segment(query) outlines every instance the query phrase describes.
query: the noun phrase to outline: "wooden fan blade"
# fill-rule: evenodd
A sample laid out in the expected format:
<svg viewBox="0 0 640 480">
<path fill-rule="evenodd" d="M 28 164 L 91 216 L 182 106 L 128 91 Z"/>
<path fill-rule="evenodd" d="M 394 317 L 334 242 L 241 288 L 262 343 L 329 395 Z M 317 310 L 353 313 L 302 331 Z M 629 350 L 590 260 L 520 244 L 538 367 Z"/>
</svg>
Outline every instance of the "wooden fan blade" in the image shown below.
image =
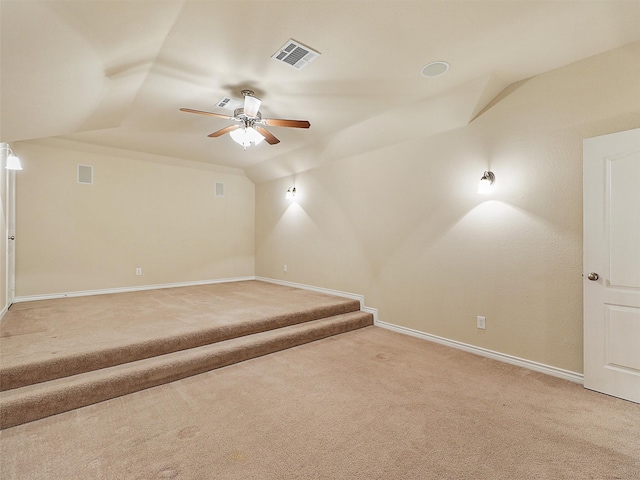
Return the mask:
<svg viewBox="0 0 640 480">
<path fill-rule="evenodd" d="M 263 119 L 266 125 L 270 126 L 283 127 L 308 128 L 310 127 L 310 122 L 303 120 L 297 120 L 275 119 Z"/>
<path fill-rule="evenodd" d="M 229 126 L 214 132 L 208 135 L 208 137 L 218 137 L 223 135 L 234 130 L 235 130 L 241 126 L 239 125 L 231 125 Z"/>
<path fill-rule="evenodd" d="M 266 129 L 263 127 L 255 125 L 254 128 L 256 130 L 265 137 L 265 140 L 271 145 L 277 144 L 281 141 L 278 139 Z"/>
<path fill-rule="evenodd" d="M 189 113 L 194 113 L 204 115 L 217 117 L 227 119 L 233 119 L 234 117 L 218 114 L 216 113 L 203 111 L 195 110 L 187 108 L 180 108 L 180 112 L 181 111 Z"/>
</svg>

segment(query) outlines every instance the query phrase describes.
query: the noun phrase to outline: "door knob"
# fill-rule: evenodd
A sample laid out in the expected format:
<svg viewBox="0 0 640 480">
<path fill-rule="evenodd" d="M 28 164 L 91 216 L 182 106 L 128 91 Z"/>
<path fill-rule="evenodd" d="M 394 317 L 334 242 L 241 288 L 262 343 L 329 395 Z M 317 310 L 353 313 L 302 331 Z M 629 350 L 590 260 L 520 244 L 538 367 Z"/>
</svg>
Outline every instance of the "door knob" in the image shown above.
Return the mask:
<svg viewBox="0 0 640 480">
<path fill-rule="evenodd" d="M 15 240 L 15 235 L 12 235 L 8 236 L 8 239 L 11 240 Z"/>
<path fill-rule="evenodd" d="M 591 281 L 597 281 L 599 279 L 599 275 L 597 273 L 593 272 L 591 272 L 588 276 L 587 278 Z"/>
</svg>

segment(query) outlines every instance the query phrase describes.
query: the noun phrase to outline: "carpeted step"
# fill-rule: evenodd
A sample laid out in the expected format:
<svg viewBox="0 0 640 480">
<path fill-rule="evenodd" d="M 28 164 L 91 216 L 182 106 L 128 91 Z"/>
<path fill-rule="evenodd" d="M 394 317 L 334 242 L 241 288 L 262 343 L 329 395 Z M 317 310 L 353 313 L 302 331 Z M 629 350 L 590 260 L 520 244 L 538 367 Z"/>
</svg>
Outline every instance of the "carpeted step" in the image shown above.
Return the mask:
<svg viewBox="0 0 640 480">
<path fill-rule="evenodd" d="M 10 390 L 0 393 L 0 430 L 160 385 L 229 365 L 374 324 L 370 313 L 356 311 L 247 335 L 240 337 L 114 366 Z"/>
<path fill-rule="evenodd" d="M 269 330 L 360 310 L 359 300 L 337 297 L 329 303 L 301 310 L 284 312 L 273 315 L 268 312 L 252 312 L 252 316 L 241 320 L 220 318 L 212 314 L 211 319 L 203 318 L 203 326 L 179 332 L 145 332 L 146 337 L 135 335 L 127 342 L 95 348 L 89 338 L 79 340 L 86 341 L 86 348 L 76 348 L 70 353 L 61 349 L 48 356 L 34 359 L 30 355 L 19 358 L 4 358 L 0 372 L 0 391 L 4 391 L 131 362 L 214 343 Z"/>
</svg>

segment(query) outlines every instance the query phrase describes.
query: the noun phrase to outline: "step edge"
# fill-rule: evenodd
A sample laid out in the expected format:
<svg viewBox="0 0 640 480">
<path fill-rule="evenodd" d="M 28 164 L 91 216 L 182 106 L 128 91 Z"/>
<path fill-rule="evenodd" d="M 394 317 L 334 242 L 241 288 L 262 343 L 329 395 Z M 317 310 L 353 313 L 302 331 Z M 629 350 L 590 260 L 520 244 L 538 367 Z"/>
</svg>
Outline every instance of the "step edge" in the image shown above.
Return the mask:
<svg viewBox="0 0 640 480">
<path fill-rule="evenodd" d="M 310 308 L 302 311 L 243 322 L 236 328 L 219 327 L 191 332 L 183 337 L 176 337 L 174 342 L 170 336 L 154 339 L 148 343 L 140 342 L 120 347 L 88 352 L 89 357 L 85 354 L 65 357 L 28 364 L 24 364 L 0 369 L 0 391 L 7 391 L 91 371 L 167 354 L 252 334 L 303 323 L 346 313 L 358 311 L 359 306 L 352 302 L 346 302 L 333 305 Z M 33 371 L 39 371 L 44 368 L 67 369 L 70 364 L 76 364 L 81 359 L 83 368 L 74 368 L 70 374 L 61 375 L 51 374 L 30 375 L 33 380 L 34 376 L 38 381 L 26 381 L 24 376 Z M 143 345 L 149 350 L 149 354 L 144 356 L 134 354 Z"/>
<path fill-rule="evenodd" d="M 5 399 L 16 393 L 30 389 L 35 391 L 40 388 L 44 388 L 57 382 L 64 383 L 78 377 L 96 375 L 106 371 L 117 371 L 121 369 L 134 368 L 138 365 L 146 365 L 156 363 L 165 363 L 169 359 L 196 354 L 209 350 L 215 350 L 219 349 L 223 352 L 227 350 L 231 350 L 246 343 L 251 344 L 257 339 L 276 337 L 283 334 L 288 336 L 291 331 L 321 329 L 326 326 L 343 322 L 347 323 L 365 318 L 370 314 L 360 311 L 349 312 L 304 323 L 289 325 L 280 328 L 263 331 L 238 337 L 234 337 L 226 340 L 160 355 L 133 361 L 67 376 L 0 392 L 0 403 Z"/>
<path fill-rule="evenodd" d="M 75 379 L 76 383 L 69 385 L 54 385 L 51 390 L 51 383 L 74 378 L 67 377 L 4 392 L 0 396 L 0 429 L 6 429 L 43 418 L 151 388 L 241 362 L 365 327 L 373 325 L 373 319 L 370 313 L 359 311 L 339 315 L 351 317 L 346 319 L 325 318 L 315 321 L 325 323 L 308 326 L 309 322 L 284 327 L 293 329 L 292 333 L 285 332 L 285 345 L 281 347 L 276 346 L 283 341 L 275 332 L 282 329 L 260 332 L 253 335 L 235 338 L 231 340 L 243 340 L 248 345 L 232 346 L 226 345 L 221 348 L 222 343 L 205 345 L 196 349 L 215 350 L 212 352 L 202 351 L 195 354 L 189 350 L 170 353 L 166 356 L 185 356 L 181 364 L 170 364 L 160 360 L 164 356 L 141 360 L 133 363 L 144 362 L 152 365 L 139 364 L 132 367 L 128 364 L 119 365 L 78 375 L 88 375 L 85 379 Z M 66 397 L 72 396 L 76 402 L 70 407 L 61 406 L 53 408 L 51 401 Z M 161 375 L 169 369 L 180 369 L 172 375 L 165 375 L 155 379 L 143 378 L 157 367 Z M 123 388 L 122 393 L 115 394 L 114 382 L 122 385 L 133 380 L 143 381 Z M 229 357 L 246 348 L 248 352 L 238 360 L 229 362 L 225 356 Z M 104 370 L 119 369 L 126 370 L 128 366 L 129 373 L 125 371 L 123 376 L 118 376 L 119 372 L 112 370 L 105 378 Z M 194 363 L 207 361 L 213 359 L 214 365 L 194 367 Z M 248 341 L 251 336 L 267 336 L 265 340 Z M 16 415 L 18 409 L 27 409 L 30 414 Z M 78 390 L 91 393 L 92 397 L 85 395 L 78 395 Z M 46 404 L 44 409 L 36 410 L 37 404 Z M 310 330 L 313 338 L 302 338 L 304 334 L 309 334 Z M 111 389 L 109 394 L 101 393 L 100 390 Z M 19 417 L 18 421 L 12 421 L 11 417 Z M 220 347 L 217 352 L 215 347 Z"/>
</svg>

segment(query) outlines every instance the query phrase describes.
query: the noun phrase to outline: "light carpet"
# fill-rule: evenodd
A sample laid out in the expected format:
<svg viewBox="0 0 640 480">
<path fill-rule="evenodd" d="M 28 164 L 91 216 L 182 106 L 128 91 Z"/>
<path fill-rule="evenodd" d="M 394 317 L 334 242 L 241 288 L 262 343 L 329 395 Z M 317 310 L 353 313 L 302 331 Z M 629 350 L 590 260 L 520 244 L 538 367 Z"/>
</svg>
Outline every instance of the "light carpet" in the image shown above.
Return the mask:
<svg viewBox="0 0 640 480">
<path fill-rule="evenodd" d="M 640 405 L 585 390 L 580 385 L 386 330 L 371 326 L 20 426 L 0 431 L 1 479 L 476 479 L 640 479 Z"/>
</svg>

